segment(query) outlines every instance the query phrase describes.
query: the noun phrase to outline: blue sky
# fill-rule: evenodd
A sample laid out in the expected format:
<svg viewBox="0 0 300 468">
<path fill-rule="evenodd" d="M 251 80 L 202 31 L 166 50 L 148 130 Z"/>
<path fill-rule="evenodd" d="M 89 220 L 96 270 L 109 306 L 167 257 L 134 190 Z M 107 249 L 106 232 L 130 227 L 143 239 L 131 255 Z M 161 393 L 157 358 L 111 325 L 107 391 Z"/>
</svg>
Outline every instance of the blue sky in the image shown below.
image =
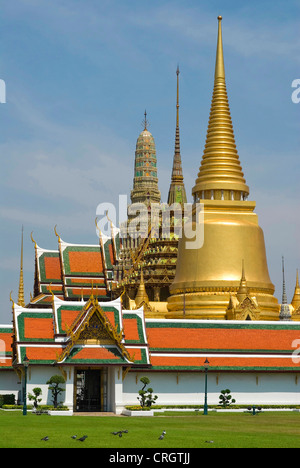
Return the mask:
<svg viewBox="0 0 300 468">
<path fill-rule="evenodd" d="M 291 301 L 295 283 L 296 268 L 300 268 L 299 177 L 299 139 L 300 105 L 292 102 L 292 81 L 300 77 L 299 1 L 242 1 L 159 0 L 0 0 L 1 10 L 0 37 L 0 78 L 6 82 L 6 104 L 0 104 L 1 126 L 0 149 L 1 164 L 0 205 L 0 291 L 1 299 L 0 322 L 11 322 L 10 290 L 17 300 L 20 253 L 21 226 L 24 225 L 24 268 L 26 300 L 33 289 L 34 269 L 34 248 L 29 236 L 32 230 L 39 246 L 50 249 L 57 249 L 54 225 L 64 241 L 75 243 L 97 243 L 94 222 L 97 205 L 102 202 L 117 203 L 119 194 L 131 194 L 135 146 L 145 109 L 156 144 L 159 184 L 163 200 L 167 198 L 174 147 L 175 130 L 176 66 L 180 66 L 180 115 L 181 149 L 186 189 L 189 197 L 197 175 L 204 147 L 212 93 L 217 31 L 217 16 L 222 15 L 223 38 L 227 87 L 237 147 L 252 200 L 257 202 L 256 212 L 264 232 L 271 279 L 276 288 L 276 296 L 281 299 L 281 255 L 285 256 L 288 296 Z"/>
</svg>

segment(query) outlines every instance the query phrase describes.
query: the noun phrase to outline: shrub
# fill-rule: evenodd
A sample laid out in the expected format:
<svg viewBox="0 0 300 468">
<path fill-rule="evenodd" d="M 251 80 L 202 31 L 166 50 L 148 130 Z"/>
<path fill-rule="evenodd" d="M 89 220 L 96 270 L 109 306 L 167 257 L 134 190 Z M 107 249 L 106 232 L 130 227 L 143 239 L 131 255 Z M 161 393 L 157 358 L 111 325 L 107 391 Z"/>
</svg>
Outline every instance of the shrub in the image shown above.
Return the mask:
<svg viewBox="0 0 300 468">
<path fill-rule="evenodd" d="M 37 410 L 38 407 L 40 402 L 43 401 L 41 400 L 43 399 L 38 397 L 42 394 L 42 392 L 41 388 L 37 387 L 33 389 L 33 394 L 29 393 L 28 397 L 31 402 L 33 399 L 33 404 L 35 409 Z"/>
<path fill-rule="evenodd" d="M 3 405 L 14 405 L 15 403 L 15 395 L 13 394 L 2 394 L 4 395 L 0 395 L 0 407 L 3 407 Z"/>
<path fill-rule="evenodd" d="M 226 408 L 232 404 L 236 402 L 236 400 L 231 398 L 233 397 L 231 395 L 229 389 L 224 389 L 226 390 L 222 390 L 220 395 L 219 398 L 219 403 L 222 407 Z"/>
<path fill-rule="evenodd" d="M 158 397 L 157 395 L 153 395 L 153 389 L 149 387 L 146 391 L 147 384 L 148 386 L 151 380 L 147 377 L 142 377 L 140 380 L 144 385 L 142 389 L 139 392 L 139 397 L 136 398 L 140 401 L 140 404 L 142 408 L 147 407 L 151 407 L 153 403 L 154 404 Z"/>
<path fill-rule="evenodd" d="M 65 379 L 60 375 L 54 375 L 46 382 L 49 386 L 49 390 L 52 392 L 53 402 L 54 408 L 56 409 L 58 405 L 58 397 L 61 393 L 65 391 L 65 389 L 61 387 L 60 386 L 60 385 L 65 383 Z"/>
</svg>

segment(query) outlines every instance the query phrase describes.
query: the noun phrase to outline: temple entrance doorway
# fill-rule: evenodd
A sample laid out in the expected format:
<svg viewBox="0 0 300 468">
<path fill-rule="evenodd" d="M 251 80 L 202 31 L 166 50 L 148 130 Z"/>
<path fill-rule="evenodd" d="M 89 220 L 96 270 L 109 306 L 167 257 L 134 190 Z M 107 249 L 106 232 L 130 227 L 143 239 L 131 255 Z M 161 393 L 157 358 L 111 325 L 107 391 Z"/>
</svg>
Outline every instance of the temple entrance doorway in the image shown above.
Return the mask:
<svg viewBox="0 0 300 468">
<path fill-rule="evenodd" d="M 102 412 L 107 411 L 107 373 L 105 369 L 92 369 L 76 369 L 76 412 Z"/>
</svg>

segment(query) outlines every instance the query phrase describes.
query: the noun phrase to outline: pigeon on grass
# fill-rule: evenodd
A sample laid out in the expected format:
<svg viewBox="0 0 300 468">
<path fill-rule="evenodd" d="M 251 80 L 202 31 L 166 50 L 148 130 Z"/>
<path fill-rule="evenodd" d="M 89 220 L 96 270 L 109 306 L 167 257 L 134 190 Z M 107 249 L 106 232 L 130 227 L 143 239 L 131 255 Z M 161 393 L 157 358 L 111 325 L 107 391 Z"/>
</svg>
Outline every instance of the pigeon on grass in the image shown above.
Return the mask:
<svg viewBox="0 0 300 468">
<path fill-rule="evenodd" d="M 86 440 L 85 439 L 89 436 L 85 435 L 80 438 L 78 440 L 82 442 Z"/>
<path fill-rule="evenodd" d="M 159 438 L 159 440 L 165 439 L 164 438 L 164 437 L 166 433 L 166 431 L 163 431 Z"/>
<path fill-rule="evenodd" d="M 128 433 L 128 430 L 124 430 L 120 431 L 112 432 L 113 435 L 119 435 L 119 437 L 122 437 L 123 432 L 124 433 Z"/>
<path fill-rule="evenodd" d="M 43 441 L 48 441 L 49 439 L 49 437 L 47 436 L 41 439 Z"/>
</svg>

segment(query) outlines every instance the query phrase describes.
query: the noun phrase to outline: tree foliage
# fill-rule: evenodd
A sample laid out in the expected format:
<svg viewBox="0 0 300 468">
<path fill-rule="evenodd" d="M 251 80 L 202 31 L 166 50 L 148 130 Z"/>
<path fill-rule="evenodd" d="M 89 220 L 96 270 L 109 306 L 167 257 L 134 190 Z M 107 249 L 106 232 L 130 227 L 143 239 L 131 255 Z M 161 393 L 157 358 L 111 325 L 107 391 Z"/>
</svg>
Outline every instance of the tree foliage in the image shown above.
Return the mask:
<svg viewBox="0 0 300 468">
<path fill-rule="evenodd" d="M 46 383 L 50 386 L 48 387 L 52 394 L 53 400 L 53 404 L 54 408 L 57 408 L 58 404 L 58 397 L 61 393 L 65 391 L 64 387 L 59 386 L 65 383 L 65 379 L 60 375 L 53 375 Z"/>
<path fill-rule="evenodd" d="M 28 395 L 28 399 L 31 401 L 33 401 L 34 408 L 37 409 L 39 405 L 39 404 L 42 400 L 42 398 L 39 398 L 42 393 L 42 389 L 38 387 L 36 387 L 32 389 L 33 393 L 34 394 L 29 393 Z"/>
<path fill-rule="evenodd" d="M 232 404 L 236 403 L 236 400 L 232 398 L 231 393 L 232 392 L 228 389 L 224 389 L 226 390 L 222 390 L 220 395 L 219 398 L 219 404 L 225 408 L 231 405 Z"/>
<path fill-rule="evenodd" d="M 150 387 L 146 388 L 150 383 L 150 379 L 147 377 L 143 377 L 139 380 L 144 384 L 142 388 L 139 392 L 139 397 L 136 398 L 140 401 L 140 406 L 143 407 L 150 407 L 154 404 L 158 397 L 157 395 L 153 395 L 153 389 Z"/>
</svg>

